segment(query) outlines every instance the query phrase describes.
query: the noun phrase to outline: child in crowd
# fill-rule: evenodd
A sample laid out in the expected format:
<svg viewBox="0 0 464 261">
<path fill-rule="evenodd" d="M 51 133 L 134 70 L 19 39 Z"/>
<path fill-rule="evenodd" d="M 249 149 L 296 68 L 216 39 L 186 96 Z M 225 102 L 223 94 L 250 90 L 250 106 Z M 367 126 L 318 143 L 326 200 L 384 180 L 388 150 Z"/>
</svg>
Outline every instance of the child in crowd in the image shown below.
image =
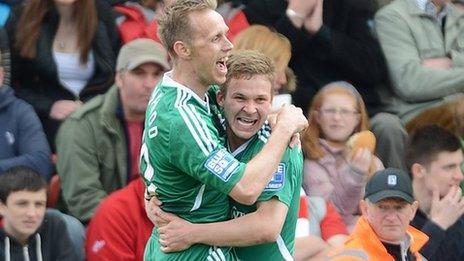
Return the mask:
<svg viewBox="0 0 464 261">
<path fill-rule="evenodd" d="M 47 183 L 38 173 L 31 169 L 20 166 L 11 168 L 0 175 L 0 217 L 3 217 L 0 223 L 0 260 L 59 261 L 57 260 L 79 261 L 84 259 L 83 249 L 77 246 L 72 237 L 76 237 L 80 235 L 72 233 L 66 219 L 59 211 L 51 209 L 46 210 L 47 190 Z"/>
<path fill-rule="evenodd" d="M 332 202 L 341 215 L 350 232 L 359 217 L 358 204 L 363 196 L 370 166 L 374 164 L 374 170 L 383 169 L 383 163 L 366 148 L 360 149 L 353 155 L 345 143 L 354 133 L 368 129 L 368 118 L 364 103 L 360 95 L 352 85 L 346 82 L 333 82 L 323 87 L 314 98 L 309 111 L 310 119 L 310 126 L 301 137 L 306 159 L 304 165 L 304 189 L 309 196 L 320 196 Z"/>
</svg>

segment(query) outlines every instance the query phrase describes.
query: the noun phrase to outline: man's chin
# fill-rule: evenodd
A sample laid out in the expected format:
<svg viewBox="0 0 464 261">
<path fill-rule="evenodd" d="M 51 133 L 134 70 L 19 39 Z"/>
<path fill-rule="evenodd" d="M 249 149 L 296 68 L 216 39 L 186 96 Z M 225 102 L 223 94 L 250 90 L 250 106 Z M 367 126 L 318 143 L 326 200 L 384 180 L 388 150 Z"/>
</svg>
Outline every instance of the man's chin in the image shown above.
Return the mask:
<svg viewBox="0 0 464 261">
<path fill-rule="evenodd" d="M 220 85 L 224 83 L 225 83 L 226 79 L 226 75 L 218 74 L 217 73 L 214 77 L 213 81 L 215 82 L 210 84 L 213 84 Z"/>
<path fill-rule="evenodd" d="M 252 138 L 257 132 L 258 131 L 240 131 L 237 136 L 239 138 L 243 140 L 248 140 Z"/>
</svg>

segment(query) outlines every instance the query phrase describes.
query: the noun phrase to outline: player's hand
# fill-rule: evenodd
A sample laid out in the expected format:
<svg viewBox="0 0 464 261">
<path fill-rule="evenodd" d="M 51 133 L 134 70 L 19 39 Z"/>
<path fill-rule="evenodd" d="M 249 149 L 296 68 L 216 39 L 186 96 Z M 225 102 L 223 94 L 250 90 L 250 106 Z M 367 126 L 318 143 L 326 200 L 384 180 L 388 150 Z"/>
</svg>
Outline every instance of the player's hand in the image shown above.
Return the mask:
<svg viewBox="0 0 464 261">
<path fill-rule="evenodd" d="M 284 105 L 279 111 L 276 117 L 276 128 L 284 128 L 292 135 L 301 131 L 308 127 L 308 121 L 304 115 L 301 109 L 292 105 Z"/>
<path fill-rule="evenodd" d="M 461 188 L 457 186 L 452 186 L 446 195 L 440 200 L 439 192 L 437 188 L 434 189 L 432 193 L 432 199 L 430 213 L 430 219 L 434 222 L 444 230 L 446 230 L 456 222 L 464 213 L 464 200 L 462 196 Z"/>
<path fill-rule="evenodd" d="M 145 207 L 147 214 L 148 217 L 156 227 L 160 227 L 164 226 L 177 217 L 176 215 L 169 213 L 163 211 L 160 206 L 161 206 L 162 202 L 155 196 L 153 196 L 149 201 L 145 199 Z"/>
<path fill-rule="evenodd" d="M 289 147 L 292 148 L 298 147 L 301 148 L 301 144 L 300 135 L 299 133 L 295 133 L 292 137 L 289 144 Z M 272 129 L 276 126 L 277 118 L 277 114 L 275 113 L 273 113 L 268 115 L 268 119 L 267 120 L 272 131 Z"/>
<path fill-rule="evenodd" d="M 300 135 L 301 134 L 297 133 L 293 135 L 290 141 L 289 146 L 289 147 L 293 149 L 294 148 L 296 147 L 301 148 L 301 144 Z"/>
<path fill-rule="evenodd" d="M 158 228 L 159 235 L 160 237 L 159 241 L 161 246 L 161 250 L 166 253 L 171 252 L 175 252 L 184 250 L 189 248 L 193 244 L 189 237 L 192 235 L 192 230 L 194 225 L 187 221 L 177 217 L 172 220 L 166 225 L 162 227 Z"/>
</svg>

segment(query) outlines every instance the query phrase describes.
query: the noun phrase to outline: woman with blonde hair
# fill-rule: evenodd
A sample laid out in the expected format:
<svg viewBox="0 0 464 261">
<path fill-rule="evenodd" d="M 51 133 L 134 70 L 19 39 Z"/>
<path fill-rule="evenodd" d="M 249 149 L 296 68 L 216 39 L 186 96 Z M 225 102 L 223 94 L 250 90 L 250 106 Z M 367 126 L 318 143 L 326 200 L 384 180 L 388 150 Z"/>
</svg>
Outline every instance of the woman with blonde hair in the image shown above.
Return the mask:
<svg viewBox="0 0 464 261">
<path fill-rule="evenodd" d="M 234 39 L 234 49 L 238 50 L 245 49 L 250 49 L 259 51 L 273 60 L 276 66 L 275 89 L 275 94 L 293 92 L 296 88 L 296 78 L 292 70 L 288 66 L 291 56 L 291 43 L 284 35 L 272 30 L 268 27 L 261 25 L 252 25 L 238 34 Z M 287 93 L 285 96 L 279 97 L 274 97 L 275 102 L 281 98 L 286 99 L 286 103 L 291 103 L 291 96 Z"/>
<path fill-rule="evenodd" d="M 352 154 L 346 143 L 354 133 L 366 130 L 370 127 L 364 102 L 356 89 L 350 84 L 346 82 L 333 82 L 323 87 L 315 96 L 309 110 L 310 120 L 310 125 L 301 137 L 305 157 L 304 168 L 304 187 L 307 194 L 311 196 L 319 196 L 331 201 L 342 216 L 349 230 L 354 226 L 360 214 L 358 210 L 358 203 L 362 199 L 370 168 L 372 164 L 375 170 L 383 169 L 382 163 L 369 149 L 363 148 Z"/>
</svg>

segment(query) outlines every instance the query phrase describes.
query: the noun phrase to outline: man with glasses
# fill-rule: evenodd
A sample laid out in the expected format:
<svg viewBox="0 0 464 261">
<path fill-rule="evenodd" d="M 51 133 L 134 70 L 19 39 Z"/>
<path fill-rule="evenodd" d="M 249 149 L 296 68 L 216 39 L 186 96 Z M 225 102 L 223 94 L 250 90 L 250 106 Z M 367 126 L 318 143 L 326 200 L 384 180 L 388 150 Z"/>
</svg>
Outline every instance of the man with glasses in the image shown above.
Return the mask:
<svg viewBox="0 0 464 261">
<path fill-rule="evenodd" d="M 425 260 L 425 258 L 418 252 L 428 240 L 428 237 L 423 233 L 409 225 L 410 221 L 413 219 L 418 207 L 418 202 L 414 200 L 411 180 L 404 172 L 398 169 L 390 168 L 375 173 L 373 177 L 367 182 L 365 193 L 365 198 L 360 203 L 362 214 L 352 234 L 350 235 L 343 248 L 335 250 L 329 254 L 329 260 L 350 260 L 354 259 L 365 260 Z"/>
</svg>

